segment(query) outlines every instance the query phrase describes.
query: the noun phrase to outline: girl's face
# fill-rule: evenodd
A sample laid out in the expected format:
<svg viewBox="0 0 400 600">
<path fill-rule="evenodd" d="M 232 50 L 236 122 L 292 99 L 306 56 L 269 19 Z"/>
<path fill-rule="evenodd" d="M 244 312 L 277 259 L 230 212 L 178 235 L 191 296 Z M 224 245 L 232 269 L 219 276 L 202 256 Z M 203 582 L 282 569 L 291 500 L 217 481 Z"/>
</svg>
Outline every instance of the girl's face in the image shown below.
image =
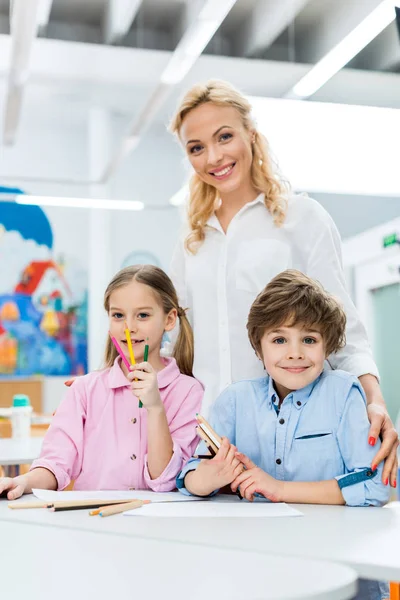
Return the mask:
<svg viewBox="0 0 400 600">
<path fill-rule="evenodd" d="M 143 361 L 145 344 L 149 344 L 149 361 L 154 358 L 159 360 L 159 352 L 164 331 L 172 330 L 176 321 L 177 311 L 173 309 L 166 315 L 156 294 L 151 287 L 133 280 L 129 284 L 117 289 L 110 295 L 109 306 L 109 328 L 111 335 L 115 337 L 128 360 L 130 360 L 128 347 L 125 332 L 125 321 L 130 333 L 136 363 Z"/>
<path fill-rule="evenodd" d="M 226 106 L 219 106 L 209 102 L 197 107 L 189 112 L 184 118 L 180 132 L 180 138 L 193 168 L 202 181 L 215 187 L 222 196 L 251 185 L 250 171 L 253 158 L 251 145 L 255 134 L 246 130 L 239 113 L 234 107 Z"/>
</svg>

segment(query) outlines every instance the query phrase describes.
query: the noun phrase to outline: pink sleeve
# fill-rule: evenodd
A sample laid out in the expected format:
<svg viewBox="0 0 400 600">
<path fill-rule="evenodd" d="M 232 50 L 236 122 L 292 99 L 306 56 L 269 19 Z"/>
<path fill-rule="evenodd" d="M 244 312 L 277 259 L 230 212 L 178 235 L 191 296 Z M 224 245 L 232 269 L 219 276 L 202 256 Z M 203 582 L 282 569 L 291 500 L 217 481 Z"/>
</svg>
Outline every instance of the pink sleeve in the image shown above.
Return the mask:
<svg viewBox="0 0 400 600">
<path fill-rule="evenodd" d="M 40 467 L 48 469 L 56 478 L 59 490 L 63 490 L 73 480 L 80 474 L 83 455 L 83 434 L 86 415 L 85 389 L 83 382 L 74 382 L 67 392 L 63 400 L 57 409 L 50 426 L 45 436 L 40 457 L 32 463 L 30 470 Z"/>
<path fill-rule="evenodd" d="M 176 487 L 176 478 L 185 463 L 191 458 L 199 440 L 195 430 L 197 423 L 196 418 L 196 413 L 200 412 L 204 391 L 200 383 L 194 379 L 194 384 L 187 393 L 181 404 L 180 408 L 173 419 L 169 424 L 171 435 L 173 442 L 173 454 L 170 461 L 161 475 L 155 479 L 151 479 L 147 465 L 147 455 L 145 456 L 144 471 L 144 479 L 149 488 L 156 492 L 165 492 L 174 490 Z"/>
</svg>

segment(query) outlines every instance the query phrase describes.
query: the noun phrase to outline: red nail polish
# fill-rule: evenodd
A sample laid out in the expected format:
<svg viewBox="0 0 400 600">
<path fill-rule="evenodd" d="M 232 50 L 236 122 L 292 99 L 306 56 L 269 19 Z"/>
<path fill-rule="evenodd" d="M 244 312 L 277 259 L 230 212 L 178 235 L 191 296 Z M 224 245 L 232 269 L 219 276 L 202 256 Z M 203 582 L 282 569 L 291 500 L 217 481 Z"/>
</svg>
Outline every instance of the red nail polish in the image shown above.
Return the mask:
<svg viewBox="0 0 400 600">
<path fill-rule="evenodd" d="M 369 445 L 374 446 L 376 442 L 376 438 L 372 436 L 370 436 L 368 440 Z"/>
<path fill-rule="evenodd" d="M 385 483 L 385 486 L 389 485 L 388 484 L 388 479 L 386 479 L 384 483 Z"/>
<path fill-rule="evenodd" d="M 396 488 L 397 486 L 397 482 L 395 479 L 393 483 L 393 488 Z"/>
<path fill-rule="evenodd" d="M 372 465 L 372 469 L 374 472 L 377 468 L 377 465 L 375 464 Z"/>
</svg>

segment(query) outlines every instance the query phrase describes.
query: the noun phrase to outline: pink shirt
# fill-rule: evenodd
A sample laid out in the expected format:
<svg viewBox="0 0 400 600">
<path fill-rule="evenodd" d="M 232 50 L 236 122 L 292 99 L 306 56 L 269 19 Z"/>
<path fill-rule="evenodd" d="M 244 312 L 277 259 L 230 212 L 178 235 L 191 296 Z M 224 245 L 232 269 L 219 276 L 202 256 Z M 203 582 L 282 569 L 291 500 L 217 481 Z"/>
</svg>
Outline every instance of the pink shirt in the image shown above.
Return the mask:
<svg viewBox="0 0 400 600">
<path fill-rule="evenodd" d="M 117 358 L 112 368 L 87 374 L 76 379 L 58 408 L 44 439 L 40 458 L 34 461 L 31 468 L 44 467 L 53 473 L 58 483 L 58 489 L 62 490 L 74 479 L 74 490 L 108 490 L 149 489 L 160 492 L 173 490 L 176 486 L 175 479 L 185 463 L 193 454 L 198 441 L 195 429 L 197 423 L 194 415 L 200 411 L 203 394 L 203 389 L 200 383 L 194 378 L 181 374 L 174 358 L 163 359 L 166 367 L 157 374 L 161 398 L 164 405 L 173 442 L 173 454 L 163 473 L 156 479 L 151 480 L 147 466 L 147 412 L 145 408 L 138 409 L 138 400 L 131 392 L 128 381 L 121 369 Z"/>
</svg>

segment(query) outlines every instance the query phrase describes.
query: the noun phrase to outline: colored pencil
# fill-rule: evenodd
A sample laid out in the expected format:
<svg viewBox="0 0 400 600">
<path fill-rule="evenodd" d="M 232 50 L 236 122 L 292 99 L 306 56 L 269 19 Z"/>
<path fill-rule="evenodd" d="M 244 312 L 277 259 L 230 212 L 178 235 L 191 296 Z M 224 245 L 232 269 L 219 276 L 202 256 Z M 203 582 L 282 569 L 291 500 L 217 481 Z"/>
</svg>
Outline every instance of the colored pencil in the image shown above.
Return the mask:
<svg viewBox="0 0 400 600">
<path fill-rule="evenodd" d="M 118 343 L 116 339 L 112 336 L 110 332 L 109 332 L 112 342 L 114 345 L 117 351 L 128 370 L 130 369 L 130 364 Z"/>
<path fill-rule="evenodd" d="M 133 509 L 139 508 L 146 504 L 151 502 L 148 500 L 134 500 L 134 501 L 126 503 L 111 507 L 107 507 L 101 510 L 99 514 L 101 517 L 105 517 L 110 516 L 115 514 L 119 514 Z"/>
<path fill-rule="evenodd" d="M 93 509 L 97 509 L 104 506 L 118 505 L 126 501 L 120 499 L 110 500 L 104 500 L 88 499 L 86 500 L 64 501 L 55 501 L 50 509 L 52 512 L 56 512 L 70 510 Z M 127 503 L 130 500 L 126 500 Z"/>
<path fill-rule="evenodd" d="M 13 509 L 27 509 L 46 508 L 50 507 L 54 504 L 48 502 L 42 501 L 33 501 L 31 502 L 14 502 L 8 503 L 8 508 Z"/>
<path fill-rule="evenodd" d="M 198 434 L 205 442 L 210 451 L 210 447 L 216 454 L 222 442 L 221 437 L 216 433 L 210 425 L 201 415 L 197 413 L 196 415 L 196 419 L 198 423 L 198 427 L 195 428 Z M 243 500 L 239 487 L 236 492 L 236 493 L 240 500 Z"/>
<path fill-rule="evenodd" d="M 129 328 L 128 327 L 126 321 L 125 322 L 125 334 L 128 347 L 129 355 L 130 355 L 131 365 L 135 365 L 136 363 L 131 340 Z"/>
<path fill-rule="evenodd" d="M 146 362 L 148 361 L 149 345 L 147 344 L 145 344 L 144 353 L 144 362 Z M 143 406 L 143 404 L 140 399 L 138 404 L 139 408 L 142 408 Z M 148 341 L 148 337 L 147 340 L 145 341 Z"/>
<path fill-rule="evenodd" d="M 104 506 L 94 510 L 90 511 L 89 514 L 91 516 L 99 515 L 103 510 L 110 508 L 109 506 Z M 133 500 L 129 501 L 123 502 L 117 506 L 124 506 L 124 508 L 127 504 L 131 504 L 138 501 L 138 500 Z M 144 503 L 142 504 L 146 504 L 150 503 L 150 500 L 140 500 L 139 501 Z"/>
</svg>

